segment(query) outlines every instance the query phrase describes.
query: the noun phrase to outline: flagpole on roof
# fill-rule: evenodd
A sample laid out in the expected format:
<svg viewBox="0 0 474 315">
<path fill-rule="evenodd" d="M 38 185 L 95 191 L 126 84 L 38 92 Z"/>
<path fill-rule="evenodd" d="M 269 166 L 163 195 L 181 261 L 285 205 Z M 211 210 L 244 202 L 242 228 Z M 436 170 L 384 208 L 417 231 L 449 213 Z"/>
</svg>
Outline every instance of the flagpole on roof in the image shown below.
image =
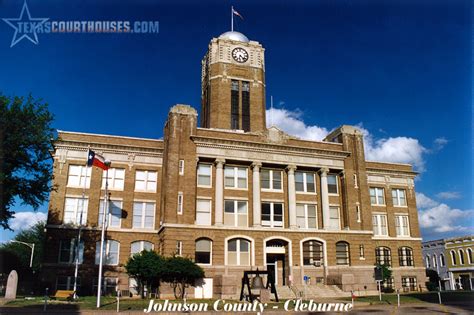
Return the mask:
<svg viewBox="0 0 474 315">
<path fill-rule="evenodd" d="M 87 188 L 88 159 L 90 150 L 90 146 L 89 145 L 87 152 L 86 158 L 85 173 L 85 177 L 82 195 L 82 204 L 79 221 L 78 236 L 77 236 L 75 252 L 75 266 L 74 279 L 73 292 L 74 290 L 73 297 L 75 299 L 77 299 L 77 283 L 79 263 L 80 246 L 81 238 L 82 224 L 83 218 L 83 214 L 85 203 L 85 192 Z"/>
<path fill-rule="evenodd" d="M 273 110 L 273 96 L 271 96 L 271 126 L 272 126 L 274 125 L 273 116 L 274 115 Z"/>
<path fill-rule="evenodd" d="M 104 201 L 103 214 L 102 219 L 101 240 L 100 244 L 99 267 L 98 284 L 97 299 L 97 303 L 96 307 L 99 308 L 101 304 L 101 298 L 102 280 L 103 262 L 104 244 L 104 240 L 106 223 L 106 219 L 108 216 L 108 167 L 110 164 L 109 160 L 105 162 L 107 167 L 106 172 L 105 192 Z"/>
<path fill-rule="evenodd" d="M 233 22 L 234 10 L 232 5 L 231 7 L 231 30 L 233 33 L 234 29 L 234 20 Z"/>
</svg>

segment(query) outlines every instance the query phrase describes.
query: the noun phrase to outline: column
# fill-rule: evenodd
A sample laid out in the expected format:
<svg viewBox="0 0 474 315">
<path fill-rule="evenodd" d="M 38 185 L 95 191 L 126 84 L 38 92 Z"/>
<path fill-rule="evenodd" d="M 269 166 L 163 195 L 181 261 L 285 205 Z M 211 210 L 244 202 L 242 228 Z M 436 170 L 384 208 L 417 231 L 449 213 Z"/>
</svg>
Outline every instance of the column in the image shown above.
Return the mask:
<svg viewBox="0 0 474 315">
<path fill-rule="evenodd" d="M 263 163 L 259 162 L 254 162 L 252 163 L 253 173 L 253 226 L 257 227 L 261 226 L 261 208 L 260 187 L 260 169 Z"/>
<path fill-rule="evenodd" d="M 223 226 L 223 221 L 224 191 L 224 167 L 225 159 L 216 159 L 215 163 L 216 167 L 216 176 L 215 199 L 215 226 Z"/>
<path fill-rule="evenodd" d="M 289 220 L 289 224 L 290 228 L 294 229 L 298 228 L 296 223 L 297 219 L 296 212 L 296 198 L 295 181 L 295 177 L 294 173 L 296 169 L 296 165 L 289 165 L 287 166 L 288 178 L 288 198 Z"/>
<path fill-rule="evenodd" d="M 327 174 L 330 170 L 326 168 L 322 168 L 320 171 L 321 185 L 321 193 L 322 205 L 323 223 L 323 227 L 325 230 L 329 228 L 329 199 L 327 181 Z"/>
</svg>

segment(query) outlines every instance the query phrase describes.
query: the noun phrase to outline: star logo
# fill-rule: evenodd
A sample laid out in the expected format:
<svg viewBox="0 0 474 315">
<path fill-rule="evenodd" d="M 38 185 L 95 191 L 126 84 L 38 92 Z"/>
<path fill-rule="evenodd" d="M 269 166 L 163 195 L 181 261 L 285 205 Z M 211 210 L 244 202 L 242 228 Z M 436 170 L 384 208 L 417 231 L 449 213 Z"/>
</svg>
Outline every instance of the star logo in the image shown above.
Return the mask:
<svg viewBox="0 0 474 315">
<path fill-rule="evenodd" d="M 25 38 L 29 40 L 36 45 L 39 43 L 37 33 L 38 28 L 50 18 L 32 18 L 29 11 L 26 1 L 25 1 L 22 8 L 19 18 L 3 18 L 3 20 L 15 30 L 11 43 L 11 47 L 15 46 L 20 41 Z"/>
</svg>

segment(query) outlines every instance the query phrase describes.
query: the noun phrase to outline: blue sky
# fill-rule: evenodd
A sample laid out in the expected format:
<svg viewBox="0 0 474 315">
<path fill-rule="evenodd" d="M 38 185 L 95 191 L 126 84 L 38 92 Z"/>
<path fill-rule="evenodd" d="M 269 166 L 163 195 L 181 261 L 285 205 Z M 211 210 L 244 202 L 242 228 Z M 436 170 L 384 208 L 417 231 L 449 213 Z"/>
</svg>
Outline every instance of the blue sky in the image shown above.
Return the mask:
<svg viewBox="0 0 474 315">
<path fill-rule="evenodd" d="M 43 17 L 52 20 L 128 20 L 160 21 L 159 34 L 38 34 L 38 46 L 25 39 L 9 49 L 14 29 L 0 19 L 0 42 L 1 60 L 0 91 L 7 96 L 31 94 L 48 102 L 56 118 L 54 128 L 65 130 L 155 138 L 160 138 L 169 107 L 177 103 L 189 104 L 200 109 L 200 61 L 211 38 L 230 29 L 230 5 L 244 15 L 244 21 L 236 19 L 236 29 L 263 44 L 266 50 L 266 70 L 267 96 L 274 95 L 276 123 L 286 131 L 304 137 L 317 139 L 323 133 L 342 124 L 357 124 L 364 130 L 369 146 L 368 156 L 384 160 L 414 163 L 420 172 L 416 185 L 421 216 L 423 236 L 428 239 L 469 233 L 473 225 L 472 172 L 471 31 L 471 10 L 469 1 L 349 1 L 345 0 L 309 1 L 209 1 L 76 1 L 45 1 L 31 0 L 27 2 L 32 17 Z M 0 4 L 0 18 L 18 18 L 24 1 L 2 0 Z M 23 219 L 17 218 L 16 226 L 23 226 L 32 216 L 26 212 Z M 11 238 L 15 233 L 2 232 L 2 240 Z M 32 210 L 17 205 L 18 212 Z"/>
</svg>

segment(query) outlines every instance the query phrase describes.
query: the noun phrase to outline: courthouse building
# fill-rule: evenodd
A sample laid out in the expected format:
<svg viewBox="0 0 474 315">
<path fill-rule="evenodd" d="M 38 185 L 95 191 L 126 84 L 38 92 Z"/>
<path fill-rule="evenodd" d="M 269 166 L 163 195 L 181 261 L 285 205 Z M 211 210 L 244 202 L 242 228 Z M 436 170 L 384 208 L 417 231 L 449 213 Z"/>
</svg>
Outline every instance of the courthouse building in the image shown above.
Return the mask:
<svg viewBox="0 0 474 315">
<path fill-rule="evenodd" d="M 414 186 L 415 173 L 411 165 L 370 161 L 365 158 L 363 136 L 355 127 L 344 125 L 334 130 L 322 141 L 307 141 L 289 135 L 274 126 L 266 127 L 265 50 L 261 44 L 237 32 L 227 32 L 211 40 L 202 62 L 200 115 L 189 105 L 176 105 L 170 108 L 162 139 L 148 139 L 64 131 L 58 131 L 59 138 L 54 145 L 54 190 L 51 194 L 47 225 L 47 245 L 42 279 L 57 289 L 71 289 L 74 275 L 75 240 L 79 223 L 84 225 L 80 246 L 79 291 L 86 294 L 96 290 L 104 182 L 104 174 L 100 168 L 85 168 L 88 147 L 112 162 L 109 176 L 110 198 L 104 271 L 107 290 L 134 289 L 136 283 L 126 275 L 124 265 L 131 255 L 145 249 L 152 249 L 165 256 L 178 255 L 191 258 L 205 269 L 207 290 L 215 297 L 238 296 L 243 270 L 267 269 L 276 275 L 277 286 L 301 286 L 306 277 L 309 286 L 337 285 L 342 290 L 375 290 L 374 264 L 389 264 L 394 277 L 385 285 L 414 291 L 425 282 L 425 268 L 423 264 Z"/>
</svg>

